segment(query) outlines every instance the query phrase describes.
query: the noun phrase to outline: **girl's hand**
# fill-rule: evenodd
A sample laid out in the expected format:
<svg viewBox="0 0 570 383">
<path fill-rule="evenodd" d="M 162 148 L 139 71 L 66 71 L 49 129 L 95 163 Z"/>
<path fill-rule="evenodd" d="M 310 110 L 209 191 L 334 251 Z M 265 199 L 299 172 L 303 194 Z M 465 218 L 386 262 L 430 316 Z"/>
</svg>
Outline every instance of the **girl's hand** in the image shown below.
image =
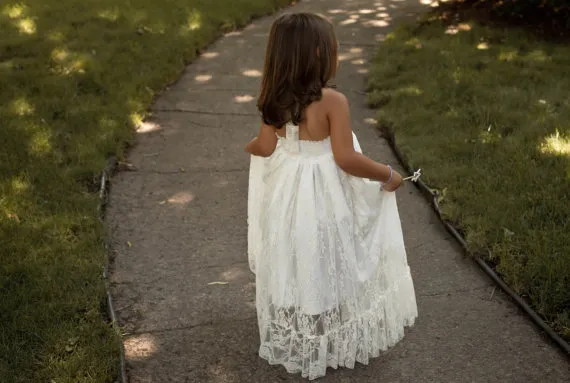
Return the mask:
<svg viewBox="0 0 570 383">
<path fill-rule="evenodd" d="M 393 192 L 399 188 L 403 183 L 403 179 L 402 177 L 397 171 L 393 171 L 392 176 L 392 180 L 388 183 L 383 184 L 382 190 L 389 192 Z"/>
</svg>

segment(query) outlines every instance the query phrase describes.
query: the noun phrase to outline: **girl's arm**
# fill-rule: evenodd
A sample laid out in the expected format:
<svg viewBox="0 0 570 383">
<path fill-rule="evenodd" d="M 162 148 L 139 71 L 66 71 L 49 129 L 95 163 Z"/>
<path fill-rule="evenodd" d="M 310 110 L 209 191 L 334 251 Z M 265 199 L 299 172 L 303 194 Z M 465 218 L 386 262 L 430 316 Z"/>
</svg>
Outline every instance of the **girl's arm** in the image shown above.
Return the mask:
<svg viewBox="0 0 570 383">
<path fill-rule="evenodd" d="M 246 145 L 245 150 L 248 153 L 256 156 L 267 157 L 271 156 L 276 148 L 277 142 L 277 138 L 273 127 L 262 122 L 259 135 L 252 140 Z"/>
<path fill-rule="evenodd" d="M 385 183 L 384 190 L 389 191 L 394 191 L 402 184 L 402 176 L 396 171 L 392 171 L 392 178 L 389 183 L 386 183 L 390 178 L 391 169 L 386 165 L 377 163 L 354 149 L 349 107 L 348 101 L 344 95 L 335 91 L 328 91 L 326 100 L 328 104 L 327 109 L 331 132 L 331 142 L 333 154 L 336 162 L 339 167 L 347 173 L 357 177 L 372 179 Z"/>
</svg>

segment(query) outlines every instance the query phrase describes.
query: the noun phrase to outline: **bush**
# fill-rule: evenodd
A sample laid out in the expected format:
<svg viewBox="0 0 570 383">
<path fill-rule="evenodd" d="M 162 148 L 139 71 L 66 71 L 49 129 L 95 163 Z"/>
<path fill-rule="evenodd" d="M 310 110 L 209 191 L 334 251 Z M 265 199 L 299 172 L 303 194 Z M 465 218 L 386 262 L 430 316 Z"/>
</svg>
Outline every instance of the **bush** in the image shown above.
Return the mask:
<svg viewBox="0 0 570 383">
<path fill-rule="evenodd" d="M 491 0 L 484 2 L 492 3 L 494 10 L 500 15 L 504 17 L 514 17 L 520 19 L 547 22 L 552 23 L 560 27 L 570 27 L 570 2 L 567 0 Z"/>
</svg>

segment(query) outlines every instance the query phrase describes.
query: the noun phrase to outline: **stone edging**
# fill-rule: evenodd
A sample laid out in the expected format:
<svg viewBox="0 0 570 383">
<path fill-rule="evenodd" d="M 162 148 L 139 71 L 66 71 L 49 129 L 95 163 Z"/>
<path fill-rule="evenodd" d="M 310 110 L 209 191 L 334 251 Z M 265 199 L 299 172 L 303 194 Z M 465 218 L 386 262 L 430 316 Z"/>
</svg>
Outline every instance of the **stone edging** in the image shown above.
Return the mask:
<svg viewBox="0 0 570 383">
<path fill-rule="evenodd" d="M 117 318 L 114 308 L 112 297 L 110 291 L 109 275 L 108 271 L 109 265 L 109 247 L 108 239 L 105 239 L 104 245 L 107 257 L 107 261 L 104 267 L 103 274 L 105 282 L 107 309 L 108 314 L 111 320 L 111 324 L 121 339 L 120 352 L 120 383 L 127 383 L 126 366 L 124 348 L 118 325 Z M 107 161 L 106 165 L 101 175 L 100 180 L 98 214 L 101 221 L 104 221 L 104 215 L 107 202 L 108 193 L 109 189 L 110 179 L 116 167 L 117 161 L 115 157 L 111 157 Z"/>
</svg>

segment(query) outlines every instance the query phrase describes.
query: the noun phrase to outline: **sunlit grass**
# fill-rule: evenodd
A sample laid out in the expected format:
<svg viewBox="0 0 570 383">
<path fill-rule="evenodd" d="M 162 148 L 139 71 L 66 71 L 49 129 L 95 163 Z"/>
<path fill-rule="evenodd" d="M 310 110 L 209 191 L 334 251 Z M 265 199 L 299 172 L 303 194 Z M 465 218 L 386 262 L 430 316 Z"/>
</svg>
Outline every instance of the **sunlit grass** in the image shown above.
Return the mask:
<svg viewBox="0 0 570 383">
<path fill-rule="evenodd" d="M 179 76 L 185 64 L 197 57 L 200 49 L 224 32 L 246 23 L 252 16 L 266 14 L 289 0 L 168 0 L 164 2 L 149 0 L 116 1 L 112 0 L 9 0 L 0 4 L 0 205 L 0 382 L 114 382 L 117 376 L 119 340 L 105 317 L 105 293 L 102 272 L 106 259 L 103 244 L 104 229 L 97 215 L 98 178 L 109 155 L 123 156 L 125 147 L 133 140 L 135 127 L 142 133 L 161 128 L 144 122 L 146 111 L 155 94 Z M 189 203 L 191 197 L 183 196 L 174 202 Z M 207 76 L 196 80 L 206 82 L 212 77 Z"/>
<path fill-rule="evenodd" d="M 441 202 L 445 216 L 463 232 L 472 252 L 488 257 L 490 249 L 493 262 L 504 279 L 522 295 L 562 333 L 570 337 L 570 181 L 570 104 L 567 100 L 570 93 L 570 46 L 540 41 L 521 30 L 489 28 L 470 23 L 449 26 L 433 21 L 416 29 L 404 28 L 390 35 L 380 47 L 370 72 L 369 102 L 379 108 L 377 119 L 383 128 L 394 132 L 397 143 L 413 167 L 421 167 L 430 186 L 445 192 Z"/>
<path fill-rule="evenodd" d="M 564 155 L 570 157 L 570 138 L 561 137 L 558 131 L 556 134 L 546 137 L 543 143 L 541 144 L 540 149 L 542 153 L 554 155 Z"/>
</svg>

